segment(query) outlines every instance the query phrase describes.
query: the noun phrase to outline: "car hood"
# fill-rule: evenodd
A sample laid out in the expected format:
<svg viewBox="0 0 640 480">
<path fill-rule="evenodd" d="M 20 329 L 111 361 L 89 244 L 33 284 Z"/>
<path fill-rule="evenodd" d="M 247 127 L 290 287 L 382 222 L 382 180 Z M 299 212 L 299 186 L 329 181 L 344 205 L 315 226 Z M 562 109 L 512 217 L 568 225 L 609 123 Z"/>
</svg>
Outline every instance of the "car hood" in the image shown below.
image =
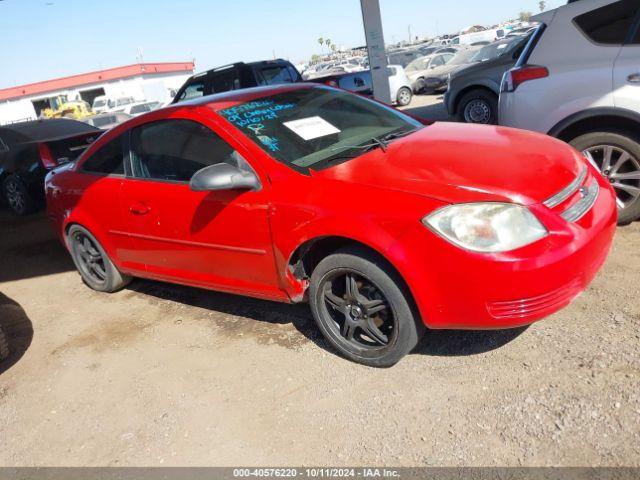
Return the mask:
<svg viewBox="0 0 640 480">
<path fill-rule="evenodd" d="M 448 203 L 487 201 L 503 201 L 528 205 L 542 202 L 556 194 L 575 179 L 583 165 L 579 153 L 561 141 L 536 133 L 501 127 L 479 126 L 441 122 L 426 127 L 389 145 L 386 152 L 377 149 L 333 167 L 310 173 L 315 177 L 361 184 L 430 197 Z"/>
</svg>

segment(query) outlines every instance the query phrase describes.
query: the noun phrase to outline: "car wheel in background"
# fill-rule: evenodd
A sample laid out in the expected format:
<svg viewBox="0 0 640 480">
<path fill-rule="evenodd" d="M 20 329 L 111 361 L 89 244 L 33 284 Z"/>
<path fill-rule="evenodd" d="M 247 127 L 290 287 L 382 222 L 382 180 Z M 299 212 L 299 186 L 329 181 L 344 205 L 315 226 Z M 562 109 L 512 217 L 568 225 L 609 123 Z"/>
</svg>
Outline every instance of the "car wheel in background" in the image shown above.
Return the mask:
<svg viewBox="0 0 640 480">
<path fill-rule="evenodd" d="M 497 96 L 488 90 L 478 89 L 467 93 L 460 99 L 457 111 L 458 120 L 466 123 L 487 124 L 497 124 L 498 100 Z"/>
<path fill-rule="evenodd" d="M 91 288 L 98 291 L 111 293 L 120 289 L 130 282 L 130 277 L 119 272 L 100 244 L 92 234 L 86 229 L 78 225 L 72 225 L 69 230 L 67 240 L 72 258 L 84 282 Z"/>
<path fill-rule="evenodd" d="M 587 158 L 610 182 L 616 192 L 618 208 L 618 224 L 627 224 L 640 218 L 640 141 L 633 135 L 625 133 L 599 132 L 593 132 L 576 138 L 570 142 L 573 147 L 582 152 Z"/>
<path fill-rule="evenodd" d="M 396 272 L 379 257 L 363 249 L 355 248 L 346 248 L 323 259 L 312 272 L 310 287 L 310 304 L 316 322 L 323 335 L 340 354 L 353 361 L 372 367 L 388 367 L 395 364 L 415 347 L 426 329 L 416 313 L 409 293 Z"/>
<path fill-rule="evenodd" d="M 14 175 L 10 175 L 5 178 L 2 184 L 2 192 L 7 204 L 14 213 L 18 215 L 26 215 L 34 212 L 37 208 L 37 203 L 33 198 L 25 185 L 20 178 Z"/>
<path fill-rule="evenodd" d="M 401 106 L 405 106 L 409 105 L 412 99 L 413 94 L 410 88 L 406 87 L 401 87 L 397 93 L 397 97 L 396 100 L 398 105 Z"/>
</svg>

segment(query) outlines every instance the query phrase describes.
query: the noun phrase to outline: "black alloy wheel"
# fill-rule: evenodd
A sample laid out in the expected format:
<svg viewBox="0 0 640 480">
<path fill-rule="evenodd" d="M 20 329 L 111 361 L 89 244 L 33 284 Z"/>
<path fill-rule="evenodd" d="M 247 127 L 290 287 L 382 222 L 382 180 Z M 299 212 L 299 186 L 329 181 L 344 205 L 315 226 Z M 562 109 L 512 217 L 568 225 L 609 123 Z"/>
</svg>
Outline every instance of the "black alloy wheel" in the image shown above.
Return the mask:
<svg viewBox="0 0 640 480">
<path fill-rule="evenodd" d="M 85 284 L 95 290 L 103 292 L 114 292 L 122 288 L 130 282 L 131 278 L 127 275 L 123 274 L 118 270 L 96 238 L 86 229 L 79 225 L 72 225 L 69 229 L 67 237 L 67 242 L 72 258 L 81 277 Z"/>
<path fill-rule="evenodd" d="M 383 257 L 363 247 L 351 246 L 340 250 L 322 259 L 312 271 L 309 293 L 310 306 L 315 320 L 322 334 L 338 353 L 351 360 L 371 367 L 389 367 L 395 364 L 415 347 L 426 329 L 419 316 L 411 294 L 399 274 Z"/>
<path fill-rule="evenodd" d="M 372 350 L 384 348 L 397 337 L 397 322 L 386 298 L 379 288 L 369 279 L 350 269 L 335 270 L 324 280 L 323 289 L 325 314 L 332 319 L 329 325 L 335 335 L 357 348 Z"/>
</svg>

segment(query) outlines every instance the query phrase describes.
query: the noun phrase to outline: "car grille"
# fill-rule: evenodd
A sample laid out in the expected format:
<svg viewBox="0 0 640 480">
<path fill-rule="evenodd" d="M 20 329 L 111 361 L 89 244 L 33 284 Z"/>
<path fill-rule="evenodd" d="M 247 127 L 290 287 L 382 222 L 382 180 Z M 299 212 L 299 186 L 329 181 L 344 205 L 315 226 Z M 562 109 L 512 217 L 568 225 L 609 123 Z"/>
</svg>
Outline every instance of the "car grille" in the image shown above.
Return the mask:
<svg viewBox="0 0 640 480">
<path fill-rule="evenodd" d="M 537 296 L 529 298 L 509 301 L 503 301 L 487 302 L 487 307 L 488 311 L 493 317 L 498 319 L 519 318 L 523 318 L 532 316 L 543 313 L 548 310 L 553 309 L 572 300 L 581 290 L 581 281 L 579 278 L 566 285 L 550 292 Z"/>
<path fill-rule="evenodd" d="M 593 206 L 599 194 L 599 186 L 596 179 L 589 175 L 587 167 L 585 165 L 576 178 L 566 187 L 542 203 L 550 209 L 558 209 L 560 216 L 569 222 L 576 222 L 586 214 Z M 557 208 L 566 203 L 567 207 Z"/>
</svg>

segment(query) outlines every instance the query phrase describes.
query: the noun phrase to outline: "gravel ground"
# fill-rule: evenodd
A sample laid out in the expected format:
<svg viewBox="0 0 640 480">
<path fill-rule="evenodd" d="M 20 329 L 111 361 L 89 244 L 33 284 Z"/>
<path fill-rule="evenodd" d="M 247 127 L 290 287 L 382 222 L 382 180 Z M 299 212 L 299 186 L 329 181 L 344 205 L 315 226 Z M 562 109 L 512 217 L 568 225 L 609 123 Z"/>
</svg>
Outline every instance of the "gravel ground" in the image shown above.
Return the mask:
<svg viewBox="0 0 640 480">
<path fill-rule="evenodd" d="M 318 465 L 463 466 L 640 466 L 640 281 L 640 223 L 619 229 L 611 256 L 592 286 L 568 308 L 527 329 L 491 332 L 430 332 L 417 350 L 392 369 L 376 370 L 350 363 L 332 354 L 318 336 L 306 306 L 290 306 L 140 280 L 115 295 L 95 293 L 83 285 L 65 251 L 51 235 L 44 214 L 17 220 L 0 210 L 0 323 L 11 337 L 12 359 L 0 365 L 0 466 Z"/>
</svg>

